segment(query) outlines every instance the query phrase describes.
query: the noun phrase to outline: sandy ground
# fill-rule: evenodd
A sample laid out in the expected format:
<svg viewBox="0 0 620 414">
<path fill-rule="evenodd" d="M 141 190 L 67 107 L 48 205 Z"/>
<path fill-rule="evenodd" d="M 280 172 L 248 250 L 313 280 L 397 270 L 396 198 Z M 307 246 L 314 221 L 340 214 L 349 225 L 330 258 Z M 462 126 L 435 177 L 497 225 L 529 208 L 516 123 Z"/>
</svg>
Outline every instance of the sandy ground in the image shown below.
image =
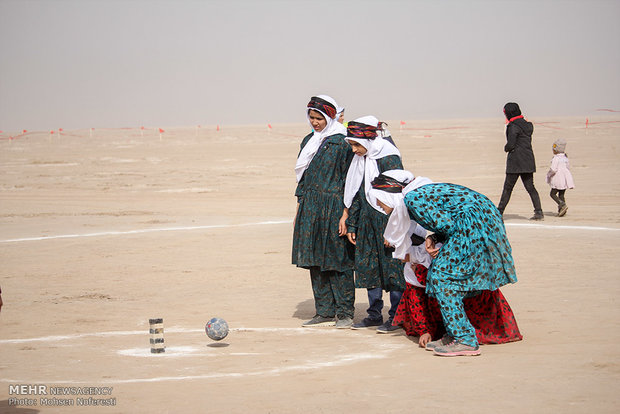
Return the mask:
<svg viewBox="0 0 620 414">
<path fill-rule="evenodd" d="M 533 208 L 520 182 L 504 215 L 520 282 L 502 289 L 516 315 L 525 340 L 513 344 L 484 346 L 482 357 L 439 358 L 417 347 L 417 342 L 400 331 L 386 336 L 370 331 L 300 328 L 301 322 L 315 315 L 308 272 L 290 265 L 292 220 L 295 209 L 293 168 L 301 138 L 309 131 L 306 125 L 253 126 L 213 128 L 166 128 L 161 137 L 154 129 L 99 129 L 55 133 L 27 133 L 9 141 L 7 133 L 0 137 L 0 276 L 4 305 L 0 314 L 0 412 L 25 414 L 38 412 L 137 413 L 233 413 L 440 412 L 617 412 L 620 367 L 617 350 L 620 316 L 620 195 L 619 116 L 591 117 L 588 130 L 582 118 L 537 119 L 534 138 L 538 171 L 535 178 L 546 216 L 544 223 L 528 222 Z M 407 169 L 433 179 L 466 185 L 498 201 L 504 177 L 504 122 L 497 120 L 409 121 L 401 131 L 397 121 L 389 123 Z M 559 219 L 544 180 L 552 154 L 551 142 L 564 136 L 577 187 L 567 193 L 568 215 Z M 148 319 L 164 318 L 166 354 L 150 355 Z M 212 342 L 204 333 L 204 324 L 214 315 L 228 320 L 232 332 L 221 342 Z M 57 394 L 61 392 L 102 392 L 91 397 L 114 406 L 77 405 L 83 394 Z M 356 321 L 363 319 L 368 302 L 364 290 L 357 290 Z M 48 394 L 19 394 L 22 384 Z M 23 405 L 9 407 L 9 399 L 18 399 Z M 63 402 L 74 403 L 70 408 L 51 405 Z"/>
</svg>

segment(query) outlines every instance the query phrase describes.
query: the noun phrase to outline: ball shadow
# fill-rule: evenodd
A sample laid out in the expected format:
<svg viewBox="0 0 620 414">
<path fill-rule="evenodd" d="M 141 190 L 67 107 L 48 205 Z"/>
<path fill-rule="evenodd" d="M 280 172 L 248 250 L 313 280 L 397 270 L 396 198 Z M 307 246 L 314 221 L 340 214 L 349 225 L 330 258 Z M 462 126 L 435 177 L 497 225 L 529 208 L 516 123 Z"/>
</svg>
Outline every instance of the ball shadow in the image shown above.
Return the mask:
<svg viewBox="0 0 620 414">
<path fill-rule="evenodd" d="M 221 348 L 228 347 L 229 345 L 228 343 L 224 342 L 217 342 L 213 343 L 207 344 L 207 347 L 216 348 Z"/>
</svg>

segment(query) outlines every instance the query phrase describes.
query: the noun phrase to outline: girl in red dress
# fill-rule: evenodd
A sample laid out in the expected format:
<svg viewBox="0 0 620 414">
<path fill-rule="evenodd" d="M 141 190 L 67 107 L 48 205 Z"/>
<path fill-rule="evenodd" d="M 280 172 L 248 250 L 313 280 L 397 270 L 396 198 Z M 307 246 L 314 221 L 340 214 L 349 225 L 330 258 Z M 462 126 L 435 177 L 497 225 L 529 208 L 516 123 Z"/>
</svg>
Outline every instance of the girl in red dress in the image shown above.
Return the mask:
<svg viewBox="0 0 620 414">
<path fill-rule="evenodd" d="M 430 256 L 426 251 L 424 244 L 418 246 L 414 246 L 410 249 L 409 262 L 405 263 L 405 271 L 406 287 L 396 312 L 393 324 L 402 326 L 408 336 L 419 336 L 418 345 L 432 351 L 434 346 L 427 346 L 433 339 L 440 343 L 449 342 L 451 338 L 443 338 L 445 331 L 443 326 L 441 313 L 436 299 L 426 295 L 425 290 L 427 270 L 430 263 Z M 507 301 L 499 289 L 494 291 L 485 290 L 474 296 L 464 299 L 464 307 L 468 318 L 475 329 L 477 338 L 480 344 L 497 344 L 518 341 L 522 339 L 515 317 Z M 422 259 L 424 255 L 428 256 L 428 260 Z"/>
</svg>

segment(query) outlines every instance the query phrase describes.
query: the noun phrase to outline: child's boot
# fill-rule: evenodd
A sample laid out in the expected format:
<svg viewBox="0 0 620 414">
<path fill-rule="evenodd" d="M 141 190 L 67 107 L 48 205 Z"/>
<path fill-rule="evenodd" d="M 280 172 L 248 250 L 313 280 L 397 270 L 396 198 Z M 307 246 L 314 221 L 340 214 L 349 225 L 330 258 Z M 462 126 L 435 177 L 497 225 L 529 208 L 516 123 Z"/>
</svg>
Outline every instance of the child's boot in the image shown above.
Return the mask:
<svg viewBox="0 0 620 414">
<path fill-rule="evenodd" d="M 566 203 L 564 203 L 559 206 L 558 215 L 558 217 L 561 217 L 565 215 L 567 211 L 568 207 L 567 207 Z"/>
</svg>

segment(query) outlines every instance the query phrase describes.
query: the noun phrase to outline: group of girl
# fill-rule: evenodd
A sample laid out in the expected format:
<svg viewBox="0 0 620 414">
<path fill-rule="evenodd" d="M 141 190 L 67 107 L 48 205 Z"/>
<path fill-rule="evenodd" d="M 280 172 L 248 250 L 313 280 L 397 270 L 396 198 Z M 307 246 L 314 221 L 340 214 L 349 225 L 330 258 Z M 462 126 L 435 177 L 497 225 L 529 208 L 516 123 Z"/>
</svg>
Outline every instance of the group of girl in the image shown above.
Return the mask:
<svg viewBox="0 0 620 414">
<path fill-rule="evenodd" d="M 480 355 L 479 344 L 504 343 L 522 339 L 513 312 L 498 288 L 517 281 L 511 251 L 500 212 L 484 195 L 458 185 L 432 182 L 429 178 L 417 177 L 403 169 L 401 154 L 381 122 L 373 116 L 358 118 L 344 126 L 339 120 L 343 111 L 332 97 L 321 95 L 312 98 L 307 106 L 307 117 L 313 131 L 303 139 L 295 168 L 298 186 L 295 194 L 298 200 L 293 239 L 292 263 L 310 270 L 316 315 L 302 326 L 331 326 L 357 329 L 374 328 L 381 334 L 404 328 L 407 335 L 419 337 L 419 345 L 441 356 Z M 367 288 L 369 304 L 366 317 L 358 324 L 353 324 L 355 288 Z M 382 313 L 384 291 L 389 292 L 390 306 L 385 322 Z"/>
</svg>

